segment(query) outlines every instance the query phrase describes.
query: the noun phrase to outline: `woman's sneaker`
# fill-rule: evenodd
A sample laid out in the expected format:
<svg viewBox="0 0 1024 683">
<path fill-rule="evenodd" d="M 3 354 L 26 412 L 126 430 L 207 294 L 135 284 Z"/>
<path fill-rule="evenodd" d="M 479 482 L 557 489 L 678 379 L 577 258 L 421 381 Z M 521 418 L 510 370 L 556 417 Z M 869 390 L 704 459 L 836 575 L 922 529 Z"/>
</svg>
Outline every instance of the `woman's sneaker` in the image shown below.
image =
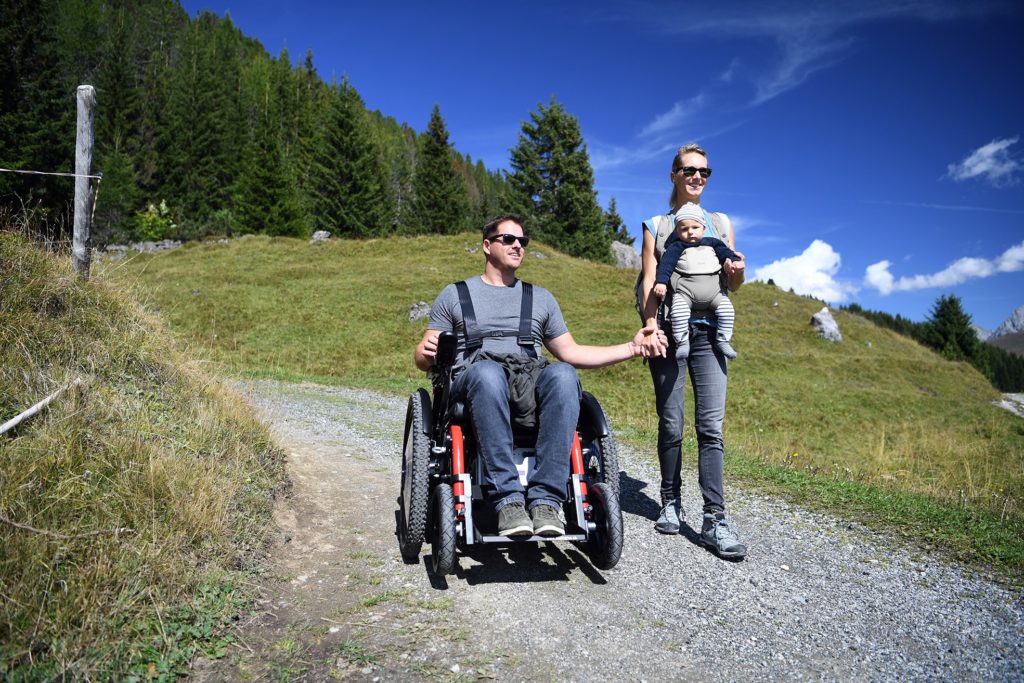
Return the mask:
<svg viewBox="0 0 1024 683">
<path fill-rule="evenodd" d="M 703 522 L 700 538 L 702 544 L 720 557 L 726 559 L 743 559 L 747 553 L 747 547 L 739 541 L 734 530 L 722 512 L 716 513 L 704 513 Z"/>
<path fill-rule="evenodd" d="M 682 515 L 680 499 L 672 499 L 665 503 L 661 510 L 659 517 L 655 525 L 655 530 L 663 534 L 678 534 L 680 531 L 681 517 Z"/>
<path fill-rule="evenodd" d="M 534 526 L 526 512 L 524 504 L 520 502 L 514 502 L 506 505 L 499 510 L 498 515 L 498 535 L 514 537 L 517 536 L 529 536 L 533 534 Z"/>
<path fill-rule="evenodd" d="M 531 509 L 533 521 L 532 526 L 532 530 L 535 535 L 547 537 L 561 536 L 565 534 L 564 526 L 560 520 L 558 512 L 553 506 L 545 504 L 539 504 Z"/>
</svg>

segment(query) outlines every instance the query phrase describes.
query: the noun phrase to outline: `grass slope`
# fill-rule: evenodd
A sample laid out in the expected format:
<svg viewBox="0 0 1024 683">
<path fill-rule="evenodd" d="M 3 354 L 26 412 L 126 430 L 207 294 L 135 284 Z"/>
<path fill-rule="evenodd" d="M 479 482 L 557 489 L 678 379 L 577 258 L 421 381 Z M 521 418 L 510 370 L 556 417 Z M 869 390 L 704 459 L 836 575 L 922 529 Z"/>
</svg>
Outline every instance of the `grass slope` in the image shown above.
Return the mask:
<svg viewBox="0 0 1024 683">
<path fill-rule="evenodd" d="M 265 542 L 274 493 L 284 482 L 284 455 L 240 401 L 180 353 L 161 322 L 100 280 L 80 284 L 65 259 L 51 258 L 10 232 L 0 232 L 0 421 L 5 421 L 73 379 L 82 378 L 84 384 L 63 394 L 46 410 L 0 438 L 0 678 L 7 680 L 166 680 L 184 672 L 194 653 L 219 656 L 228 642 L 226 624 L 242 610 L 243 593 L 239 588 Z"/>
<path fill-rule="evenodd" d="M 753 282 L 736 294 L 738 360 L 731 365 L 726 432 L 729 476 L 738 476 L 811 505 L 844 512 L 947 549 L 977 563 L 992 562 L 1018 575 L 1024 566 L 1024 517 L 1020 504 L 1024 490 L 1024 421 L 991 405 L 999 395 L 969 364 L 948 362 L 910 340 L 843 311 L 835 313 L 845 339 L 840 345 L 820 340 L 808 323 L 823 303 Z M 196 244 L 171 252 L 144 255 L 105 265 L 107 278 L 141 287 L 143 298 L 184 338 L 207 349 L 208 357 L 226 372 L 362 386 L 405 394 L 425 382 L 412 363 L 412 350 L 425 329 L 425 321 L 407 322 L 410 304 L 432 300 L 442 285 L 480 273 L 483 264 L 477 235 L 358 241 L 334 240 L 320 246 L 283 238 L 249 237 L 223 244 Z M 639 322 L 631 302 L 635 273 L 574 259 L 538 244 L 521 270 L 523 278 L 549 288 L 558 298 L 575 338 L 585 344 L 619 343 L 630 337 Z M 583 383 L 605 404 L 620 437 L 653 448 L 657 428 L 649 375 L 639 360 L 583 374 Z M 687 449 L 692 455 L 695 443 L 688 426 Z"/>
</svg>

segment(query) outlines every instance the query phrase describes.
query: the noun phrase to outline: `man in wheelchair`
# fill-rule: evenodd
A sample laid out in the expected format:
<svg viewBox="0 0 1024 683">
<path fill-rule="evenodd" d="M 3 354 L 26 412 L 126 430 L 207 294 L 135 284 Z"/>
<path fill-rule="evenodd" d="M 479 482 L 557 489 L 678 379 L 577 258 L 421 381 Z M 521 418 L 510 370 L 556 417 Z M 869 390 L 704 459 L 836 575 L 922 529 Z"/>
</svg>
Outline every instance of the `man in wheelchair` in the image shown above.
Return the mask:
<svg viewBox="0 0 1024 683">
<path fill-rule="evenodd" d="M 433 303 L 426 332 L 415 350 L 415 363 L 421 370 L 430 371 L 436 360 L 440 333 L 451 332 L 458 335 L 451 385 L 452 399 L 464 404 L 493 494 L 491 498 L 498 517 L 498 535 L 507 537 L 530 536 L 558 537 L 566 533 L 559 512 L 567 498 L 566 483 L 570 475 L 570 453 L 580 412 L 581 387 L 574 368 L 598 368 L 643 355 L 642 341 L 648 334 L 658 334 L 663 354 L 667 343 L 661 330 L 640 329 L 631 341 L 611 346 L 578 345 L 568 330 L 557 302 L 548 290 L 522 282 L 515 276 L 526 254 L 527 238 L 522 218 L 507 214 L 489 222 L 483 229 L 482 250 L 486 258 L 482 276 L 446 286 Z M 512 391 L 529 404 L 535 398 L 535 413 L 525 416 L 536 420 L 535 465 L 527 487 L 522 486 L 514 454 L 514 422 L 507 371 L 514 379 Z M 540 356 L 541 344 L 561 363 L 549 363 Z"/>
</svg>

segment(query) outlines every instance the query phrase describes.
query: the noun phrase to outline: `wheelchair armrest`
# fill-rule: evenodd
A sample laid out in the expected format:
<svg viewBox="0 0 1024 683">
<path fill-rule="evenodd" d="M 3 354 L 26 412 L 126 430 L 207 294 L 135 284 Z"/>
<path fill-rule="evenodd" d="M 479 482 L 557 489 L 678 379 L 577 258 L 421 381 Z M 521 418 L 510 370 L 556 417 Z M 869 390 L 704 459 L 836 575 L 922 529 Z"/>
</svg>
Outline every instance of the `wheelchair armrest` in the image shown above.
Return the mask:
<svg viewBox="0 0 1024 683">
<path fill-rule="evenodd" d="M 457 336 L 454 332 L 440 332 L 437 342 L 437 349 L 435 357 L 435 366 L 440 370 L 446 370 L 454 365 L 457 354 Z"/>
</svg>

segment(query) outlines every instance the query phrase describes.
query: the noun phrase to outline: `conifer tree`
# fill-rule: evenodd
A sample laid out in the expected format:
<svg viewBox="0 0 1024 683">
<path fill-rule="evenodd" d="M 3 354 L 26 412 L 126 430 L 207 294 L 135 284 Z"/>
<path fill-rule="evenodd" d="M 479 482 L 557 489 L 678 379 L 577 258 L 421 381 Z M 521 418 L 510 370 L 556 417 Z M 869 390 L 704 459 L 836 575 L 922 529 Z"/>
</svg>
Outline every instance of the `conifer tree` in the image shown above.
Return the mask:
<svg viewBox="0 0 1024 683">
<path fill-rule="evenodd" d="M 340 86 L 333 87 L 328 97 L 327 111 L 322 123 L 320 140 L 314 156 L 311 180 L 311 189 L 314 211 L 315 229 L 327 230 L 337 235 L 364 237 L 382 234 L 390 228 L 391 211 L 386 193 L 386 177 L 380 159 L 379 149 L 371 135 L 364 106 L 357 92 L 344 80 Z"/>
<path fill-rule="evenodd" d="M 252 137 L 247 147 L 245 172 L 240 179 L 236 201 L 237 222 L 243 232 L 288 236 L 302 236 L 307 234 L 304 217 L 295 182 L 283 152 L 280 128 L 271 111 L 262 111 L 257 116 Z"/>
<path fill-rule="evenodd" d="M 417 228 L 414 232 L 448 234 L 462 231 L 468 227 L 468 203 L 465 183 L 462 174 L 456 170 L 451 147 L 448 141 L 448 133 L 438 105 L 435 104 L 425 133 L 421 136 L 420 153 L 415 172 L 413 214 L 409 223 Z"/>
<path fill-rule="evenodd" d="M 176 172 L 166 175 L 172 209 L 184 221 L 202 221 L 218 208 L 230 205 L 244 150 L 238 93 L 240 35 L 228 19 L 222 20 L 206 11 L 195 19 L 186 32 L 178 62 L 170 73 L 168 103 L 161 143 L 161 163 L 168 164 Z"/>
<path fill-rule="evenodd" d="M 576 118 L 567 113 L 553 98 L 548 106 L 539 105 L 537 113 L 530 113 L 531 121 L 523 123 L 517 146 L 511 152 L 512 173 L 508 176 L 510 208 L 525 215 L 536 237 L 577 256 L 600 262 L 611 262 L 610 244 L 612 240 L 605 229 L 603 213 L 596 200 L 592 167 Z"/>
<path fill-rule="evenodd" d="M 60 52 L 56 33 L 60 18 L 58 3 L 53 0 L 5 0 L 0 6 L 0 143 L 0 164 L 8 168 L 45 171 L 72 171 L 74 155 L 74 87 L 65 76 L 65 56 Z M 45 208 L 62 209 L 67 206 L 74 190 L 70 179 L 61 177 L 2 173 L 0 177 L 0 195 L 8 202 L 14 194 L 29 207 L 40 201 Z"/>
<path fill-rule="evenodd" d="M 960 299 L 953 295 L 943 295 L 937 300 L 925 325 L 923 336 L 924 342 L 950 360 L 966 360 L 976 364 L 979 359 L 980 343 L 972 326 L 970 317 L 963 309 Z"/>
<path fill-rule="evenodd" d="M 634 245 L 635 238 L 630 234 L 623 218 L 618 214 L 617 209 L 616 200 L 612 196 L 607 210 L 604 214 L 605 229 L 611 237 L 613 241 L 617 241 L 627 245 Z"/>
</svg>

